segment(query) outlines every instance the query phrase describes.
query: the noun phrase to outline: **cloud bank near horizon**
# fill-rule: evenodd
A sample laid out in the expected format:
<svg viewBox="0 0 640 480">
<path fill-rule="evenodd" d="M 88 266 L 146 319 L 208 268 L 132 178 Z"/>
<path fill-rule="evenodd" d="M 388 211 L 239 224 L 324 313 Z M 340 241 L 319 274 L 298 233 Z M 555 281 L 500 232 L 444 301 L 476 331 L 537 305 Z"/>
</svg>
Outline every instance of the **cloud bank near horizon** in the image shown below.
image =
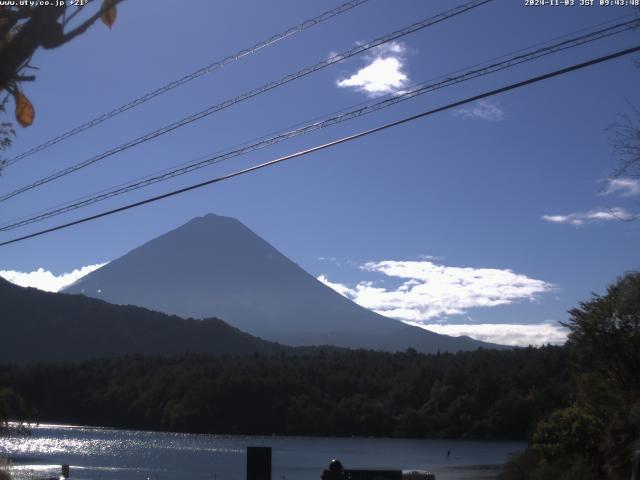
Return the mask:
<svg viewBox="0 0 640 480">
<path fill-rule="evenodd" d="M 477 324 L 451 324 L 404 322 L 441 334 L 453 336 L 468 336 L 474 339 L 498 344 L 524 347 L 532 345 L 538 346 L 550 344 L 555 345 L 562 345 L 567 341 L 568 330 L 556 322 L 549 321 L 535 324 L 499 324 L 495 323 Z"/>
<path fill-rule="evenodd" d="M 530 278 L 507 269 L 456 267 L 437 264 L 430 261 L 392 261 L 370 262 L 360 266 L 365 271 L 381 273 L 388 277 L 403 279 L 401 285 L 395 289 L 388 289 L 378 286 L 371 282 L 360 282 L 354 287 L 330 281 L 326 275 L 319 275 L 319 280 L 348 298 L 365 307 L 383 315 L 407 321 L 422 321 L 467 313 L 467 309 L 505 305 L 522 300 L 536 301 L 538 295 L 553 290 L 554 286 L 544 281 Z"/>
<path fill-rule="evenodd" d="M 437 264 L 430 261 L 392 261 L 370 262 L 360 266 L 363 270 L 380 273 L 395 279 L 401 279 L 402 283 L 397 288 L 389 289 L 378 286 L 371 282 L 361 282 L 353 287 L 332 281 L 325 275 L 319 275 L 318 280 L 359 305 L 386 316 L 439 333 L 455 336 L 467 335 L 480 340 L 509 345 L 540 345 L 549 343 L 558 344 L 566 341 L 566 331 L 557 324 L 546 322 L 538 324 L 448 324 L 441 321 L 449 316 L 465 314 L 472 308 L 485 308 L 511 304 L 518 301 L 536 301 L 540 295 L 556 288 L 553 284 L 505 269 L 458 267 Z"/>
<path fill-rule="evenodd" d="M 10 282 L 23 287 L 31 287 L 50 292 L 58 292 L 88 274 L 107 264 L 108 262 L 85 266 L 67 273 L 56 275 L 49 271 L 41 268 L 31 272 L 24 272 L 9 270 L 0 270 L 0 276 Z"/>
<path fill-rule="evenodd" d="M 535 301 L 539 295 L 554 289 L 552 284 L 507 270 L 439 265 L 427 260 L 413 261 L 392 261 L 370 262 L 359 267 L 365 271 L 381 273 L 389 277 L 403 280 L 400 286 L 394 289 L 386 289 L 369 282 L 361 282 L 354 287 L 331 281 L 323 274 L 317 279 L 342 295 L 373 311 L 437 333 L 453 336 L 468 336 L 479 340 L 506 345 L 522 346 L 565 343 L 568 331 L 563 327 L 551 321 L 534 324 L 450 324 L 440 321 L 448 316 L 467 313 L 467 309 L 505 305 L 524 300 Z M 29 272 L 2 270 L 0 276 L 17 285 L 36 288 L 50 292 L 58 292 L 88 274 L 107 264 L 107 262 L 86 266 L 58 275 L 42 268 Z"/>
</svg>

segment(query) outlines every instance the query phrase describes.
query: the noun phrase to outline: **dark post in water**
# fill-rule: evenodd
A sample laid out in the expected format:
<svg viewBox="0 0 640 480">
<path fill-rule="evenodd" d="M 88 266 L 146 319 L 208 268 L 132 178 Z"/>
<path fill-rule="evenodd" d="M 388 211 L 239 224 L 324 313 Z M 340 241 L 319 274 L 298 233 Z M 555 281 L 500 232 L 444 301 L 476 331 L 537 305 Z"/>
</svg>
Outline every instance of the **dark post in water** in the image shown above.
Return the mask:
<svg viewBox="0 0 640 480">
<path fill-rule="evenodd" d="M 271 480 L 271 469 L 272 451 L 271 447 L 247 447 L 247 480 Z"/>
<path fill-rule="evenodd" d="M 640 450 L 636 450 L 634 456 L 634 461 L 632 473 L 631 480 L 640 480 Z"/>
</svg>

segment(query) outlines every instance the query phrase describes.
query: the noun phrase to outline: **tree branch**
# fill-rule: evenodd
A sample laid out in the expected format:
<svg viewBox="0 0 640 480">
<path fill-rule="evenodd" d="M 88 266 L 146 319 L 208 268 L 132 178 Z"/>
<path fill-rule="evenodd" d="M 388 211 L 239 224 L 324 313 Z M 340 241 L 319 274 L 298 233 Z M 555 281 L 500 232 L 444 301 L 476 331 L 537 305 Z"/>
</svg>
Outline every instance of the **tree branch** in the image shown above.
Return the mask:
<svg viewBox="0 0 640 480">
<path fill-rule="evenodd" d="M 82 12 L 82 7 L 77 7 L 77 8 L 72 14 L 65 18 L 62 24 L 64 28 L 75 16 Z"/>
<path fill-rule="evenodd" d="M 20 71 L 25 67 L 35 51 L 40 47 L 50 49 L 58 47 L 68 42 L 87 31 L 103 14 L 124 0 L 112 0 L 104 3 L 98 11 L 71 31 L 64 33 L 64 27 L 70 19 L 79 13 L 81 9 L 75 12 L 61 24 L 59 20 L 69 7 L 48 5 L 29 9 L 16 10 L 0 9 L 0 20 L 4 20 L 4 24 L 0 25 L 1 30 L 8 25 L 8 18 L 7 13 L 11 12 L 13 17 L 28 18 L 21 26 L 8 43 L 0 47 L 0 90 L 4 90 L 13 82 L 21 80 L 30 80 L 31 76 L 19 76 Z"/>
<path fill-rule="evenodd" d="M 35 81 L 35 78 L 37 78 L 33 75 L 23 76 L 25 75 L 19 75 L 15 76 L 15 78 L 16 81 Z"/>
<path fill-rule="evenodd" d="M 123 1 L 124 0 L 113 0 L 105 4 L 100 8 L 100 10 L 93 15 L 88 19 L 73 30 L 67 33 L 65 33 L 60 44 L 61 45 L 69 41 L 79 35 L 83 33 L 90 27 L 107 11 Z"/>
</svg>

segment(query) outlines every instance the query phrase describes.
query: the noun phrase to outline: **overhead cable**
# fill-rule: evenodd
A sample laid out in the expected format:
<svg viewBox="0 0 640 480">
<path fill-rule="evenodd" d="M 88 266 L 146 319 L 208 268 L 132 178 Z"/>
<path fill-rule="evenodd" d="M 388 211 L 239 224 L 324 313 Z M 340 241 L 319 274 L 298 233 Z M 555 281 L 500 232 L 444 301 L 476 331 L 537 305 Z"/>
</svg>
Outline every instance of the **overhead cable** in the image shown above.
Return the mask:
<svg viewBox="0 0 640 480">
<path fill-rule="evenodd" d="M 488 3 L 494 0 L 474 0 L 418 22 L 402 29 L 353 48 L 347 51 L 334 55 L 315 64 L 227 100 L 165 126 L 138 137 L 126 143 L 47 176 L 27 185 L 0 196 L 0 203 L 27 191 L 31 190 L 86 167 L 111 156 L 158 137 L 241 102 L 247 100 L 332 65 L 379 46 L 423 29 Z"/>
<path fill-rule="evenodd" d="M 164 85 L 114 109 L 65 132 L 12 158 L 8 159 L 2 164 L 5 168 L 27 157 L 44 150 L 75 135 L 151 100 L 156 97 L 198 78 L 239 60 L 245 57 L 256 53 L 294 35 L 324 22 L 363 4 L 370 0 L 351 0 L 331 10 L 325 12 L 313 18 L 305 20 L 297 25 L 257 43 L 251 47 L 243 49 L 222 59 L 211 63 Z"/>
<path fill-rule="evenodd" d="M 320 145 L 277 158 L 269 161 L 227 174 L 196 184 L 103 212 L 6 241 L 0 243 L 0 247 L 71 227 L 164 199 L 227 180 L 316 152 L 364 137 L 438 113 L 502 93 L 524 87 L 551 78 L 559 76 L 640 51 L 640 45 L 607 55 L 531 78 L 458 101 L 392 122 Z"/>
<path fill-rule="evenodd" d="M 603 29 L 537 49 L 479 68 L 454 76 L 445 77 L 440 81 L 433 83 L 426 83 L 411 87 L 402 92 L 381 100 L 362 105 L 357 108 L 331 115 L 305 123 L 299 126 L 239 147 L 205 157 L 179 167 L 98 193 L 70 203 L 36 214 L 11 221 L 0 225 L 0 232 L 14 229 L 65 213 L 188 173 L 192 171 L 261 149 L 289 139 L 375 112 L 421 95 L 535 60 L 541 57 L 589 43 L 634 29 L 640 26 L 640 20 L 632 20 Z"/>
</svg>

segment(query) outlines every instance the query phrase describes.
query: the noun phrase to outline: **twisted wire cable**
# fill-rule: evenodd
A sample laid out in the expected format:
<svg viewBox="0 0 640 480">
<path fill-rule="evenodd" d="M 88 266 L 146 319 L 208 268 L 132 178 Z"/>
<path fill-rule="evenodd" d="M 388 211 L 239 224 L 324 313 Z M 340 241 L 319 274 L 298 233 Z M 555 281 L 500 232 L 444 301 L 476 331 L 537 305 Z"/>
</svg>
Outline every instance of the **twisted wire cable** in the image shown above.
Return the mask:
<svg viewBox="0 0 640 480">
<path fill-rule="evenodd" d="M 284 85 L 315 72 L 381 45 L 418 31 L 466 12 L 472 9 L 488 3 L 494 0 L 473 0 L 467 3 L 415 23 L 409 26 L 343 52 L 293 73 L 222 102 L 160 128 L 138 137 L 133 140 L 52 174 L 27 185 L 0 196 L 1 203 L 20 194 L 67 175 L 116 154 L 204 118 L 238 103 L 247 100 Z"/>
<path fill-rule="evenodd" d="M 536 83 L 615 59 L 640 51 L 640 44 L 632 47 L 563 68 L 479 94 L 456 101 L 440 107 L 425 111 L 363 131 L 322 144 L 286 155 L 192 185 L 99 213 L 25 235 L 5 241 L 0 242 L 0 247 L 5 246 L 95 220 L 175 196 L 267 168 L 323 150 L 372 135 L 423 118 L 486 98 L 517 89 Z"/>
<path fill-rule="evenodd" d="M 7 167 L 27 157 L 44 150 L 77 134 L 149 101 L 158 96 L 198 78 L 255 53 L 265 48 L 273 45 L 296 34 L 313 27 L 363 4 L 370 0 L 351 0 L 335 8 L 303 22 L 256 44 L 251 47 L 243 49 L 220 60 L 214 62 L 182 77 L 166 84 L 133 100 L 63 133 L 12 158 L 6 160 L 3 165 Z"/>
<path fill-rule="evenodd" d="M 240 147 L 201 158 L 177 168 L 102 192 L 45 212 L 3 224 L 0 231 L 8 231 L 71 211 L 188 173 L 215 164 L 306 134 L 387 108 L 391 106 L 430 92 L 503 70 L 558 52 L 606 38 L 640 27 L 640 20 L 632 20 L 606 28 L 511 57 L 503 61 L 494 63 L 481 68 L 473 69 L 459 75 L 446 77 L 442 80 L 434 83 L 425 83 L 418 85 L 385 99 L 368 103 L 347 111 L 317 119 L 297 127 Z"/>
</svg>

